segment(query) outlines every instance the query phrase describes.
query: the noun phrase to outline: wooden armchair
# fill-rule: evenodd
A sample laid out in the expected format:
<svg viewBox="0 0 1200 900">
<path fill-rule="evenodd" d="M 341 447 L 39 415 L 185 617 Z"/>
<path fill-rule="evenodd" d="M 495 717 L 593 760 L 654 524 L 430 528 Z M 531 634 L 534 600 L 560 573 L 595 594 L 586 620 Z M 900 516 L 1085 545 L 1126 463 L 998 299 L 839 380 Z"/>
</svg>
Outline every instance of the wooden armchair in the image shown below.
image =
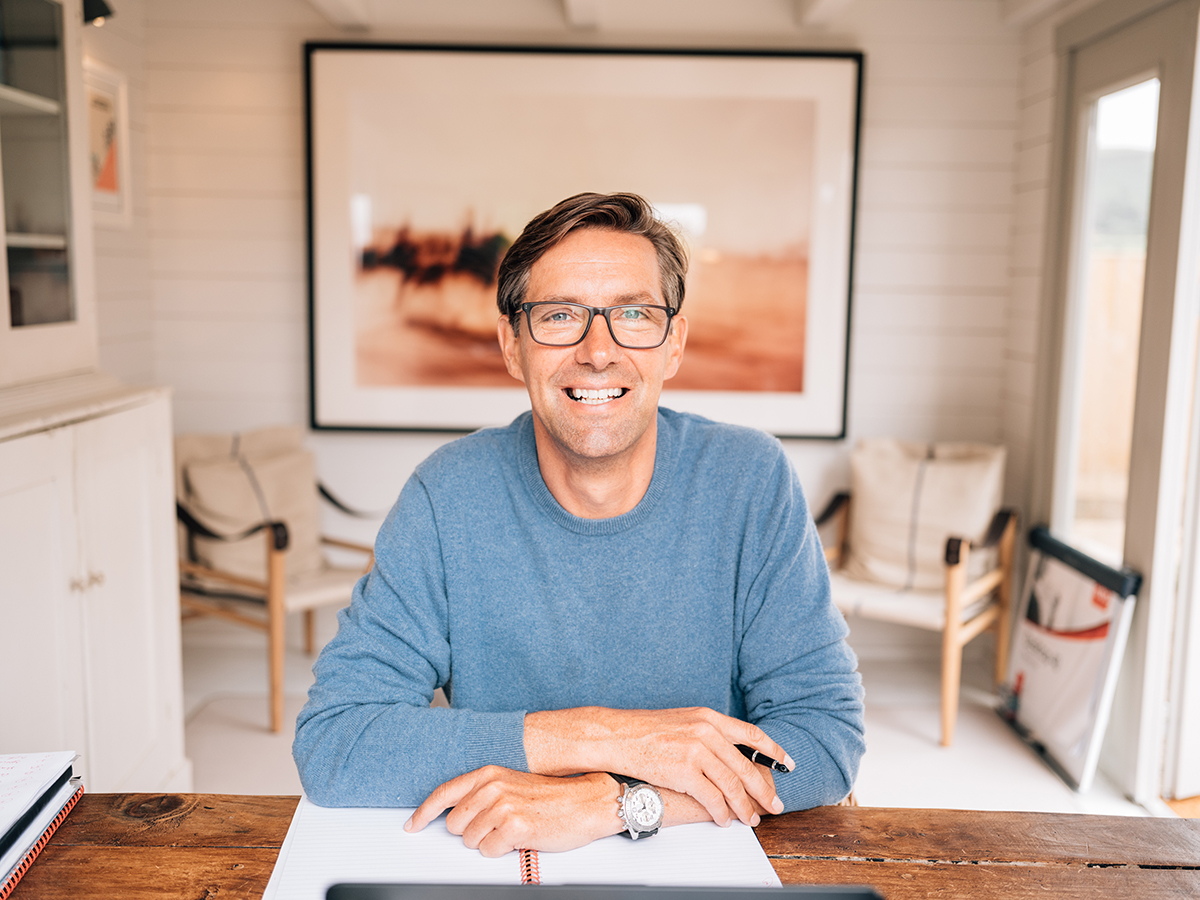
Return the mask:
<svg viewBox="0 0 1200 900">
<path fill-rule="evenodd" d="M 348 606 L 355 584 L 374 564 L 372 547 L 318 534 L 318 496 L 347 509 L 316 482 L 311 456 L 302 448 L 298 429 L 270 429 L 243 436 L 218 435 L 184 436 L 176 439 L 177 517 L 181 527 L 180 574 L 181 607 L 185 616 L 214 616 L 267 633 L 270 727 L 275 733 L 283 729 L 285 626 L 288 613 L 304 612 L 304 651 L 315 653 L 315 611 L 319 606 Z M 364 554 L 365 566 L 333 566 L 323 551 L 326 546 Z"/>
<path fill-rule="evenodd" d="M 842 614 L 880 620 L 937 632 L 942 634 L 941 667 L 941 745 L 951 746 L 959 704 L 963 646 L 988 629 L 996 632 L 995 683 L 1003 683 L 1006 673 L 1010 632 L 1010 610 L 1017 518 L 1013 510 L 1002 509 L 994 515 L 984 538 L 976 544 L 962 537 L 951 536 L 946 540 L 944 560 L 944 588 L 939 591 L 906 590 L 849 577 L 841 572 L 852 512 L 850 493 L 837 493 L 817 520 L 818 527 L 832 527 L 834 535 L 824 553 L 830 566 L 832 597 Z M 995 549 L 996 565 L 968 580 L 968 566 L 973 552 Z"/>
</svg>

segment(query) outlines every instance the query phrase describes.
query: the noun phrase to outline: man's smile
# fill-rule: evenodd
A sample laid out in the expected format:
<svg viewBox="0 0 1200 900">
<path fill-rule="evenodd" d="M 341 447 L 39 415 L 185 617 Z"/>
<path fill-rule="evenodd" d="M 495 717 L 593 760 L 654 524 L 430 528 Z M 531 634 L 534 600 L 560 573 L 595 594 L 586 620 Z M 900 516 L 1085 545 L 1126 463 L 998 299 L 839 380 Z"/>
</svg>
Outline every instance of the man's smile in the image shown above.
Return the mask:
<svg viewBox="0 0 1200 900">
<path fill-rule="evenodd" d="M 625 388 L 609 388 L 593 389 L 569 388 L 565 391 L 571 399 L 581 403 L 593 405 L 605 403 L 623 396 L 629 390 Z"/>
</svg>

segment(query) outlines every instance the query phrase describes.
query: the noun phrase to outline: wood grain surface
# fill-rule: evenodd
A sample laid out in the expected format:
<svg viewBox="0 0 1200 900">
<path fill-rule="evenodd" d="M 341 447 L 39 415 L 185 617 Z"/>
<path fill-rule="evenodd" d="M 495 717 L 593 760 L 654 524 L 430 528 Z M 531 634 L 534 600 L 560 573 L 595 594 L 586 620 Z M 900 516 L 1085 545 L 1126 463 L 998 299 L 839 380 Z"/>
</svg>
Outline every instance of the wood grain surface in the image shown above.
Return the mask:
<svg viewBox="0 0 1200 900">
<path fill-rule="evenodd" d="M 1190 868 L 1200 867 L 1200 821 L 1194 820 L 1018 812 L 984 812 L 960 810 L 896 809 L 859 807 L 824 807 L 765 820 L 755 832 L 769 857 L 848 858 L 961 863 L 1001 862 L 1052 865 L 1129 865 Z"/>
<path fill-rule="evenodd" d="M 849 807 L 824 807 L 765 820 L 755 831 L 784 884 L 869 884 L 886 898 L 994 897 L 1012 900 L 1027 898 L 1200 898 L 1200 821 L 1037 813 Z"/>
<path fill-rule="evenodd" d="M 765 820 L 756 833 L 784 884 L 871 884 L 888 900 L 913 898 L 994 897 L 1006 900 L 1115 897 L 1121 900 L 1200 897 L 1200 821 L 1011 812 L 825 807 Z M 89 897 L 206 899 L 261 898 L 299 799 L 294 797 L 182 794 L 85 794 L 12 894 L 12 900 Z"/>
<path fill-rule="evenodd" d="M 144 898 L 261 898 L 298 802 L 299 797 L 180 794 L 84 794 L 13 892 L 10 900 L 99 897 L 139 899 Z"/>
</svg>

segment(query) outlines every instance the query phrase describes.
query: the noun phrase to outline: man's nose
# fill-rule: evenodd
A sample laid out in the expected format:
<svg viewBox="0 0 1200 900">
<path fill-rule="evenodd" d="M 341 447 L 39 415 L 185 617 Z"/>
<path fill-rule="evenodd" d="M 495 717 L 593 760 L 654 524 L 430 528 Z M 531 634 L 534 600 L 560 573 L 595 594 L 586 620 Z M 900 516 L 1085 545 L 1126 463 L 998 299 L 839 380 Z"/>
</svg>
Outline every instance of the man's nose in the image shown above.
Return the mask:
<svg viewBox="0 0 1200 900">
<path fill-rule="evenodd" d="M 583 339 L 577 346 L 577 359 L 582 362 L 591 362 L 594 366 L 597 362 L 606 363 L 619 353 L 619 347 L 614 340 L 606 318 L 600 314 L 595 314 Z"/>
</svg>

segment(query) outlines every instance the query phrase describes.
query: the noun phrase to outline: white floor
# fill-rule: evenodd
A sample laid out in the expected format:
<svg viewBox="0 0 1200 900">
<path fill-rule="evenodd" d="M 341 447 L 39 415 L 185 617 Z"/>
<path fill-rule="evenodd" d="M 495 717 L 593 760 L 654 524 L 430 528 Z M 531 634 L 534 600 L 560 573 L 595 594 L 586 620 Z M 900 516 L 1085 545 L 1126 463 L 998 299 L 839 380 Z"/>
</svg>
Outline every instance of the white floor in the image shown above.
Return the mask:
<svg viewBox="0 0 1200 900">
<path fill-rule="evenodd" d="M 964 666 L 965 687 L 954 746 L 939 747 L 938 680 L 937 661 L 864 659 L 860 665 L 866 689 L 867 750 L 855 789 L 858 804 L 868 806 L 1022 810 L 1146 816 L 1148 811 L 1124 799 L 1101 774 L 1087 795 L 1075 794 L 993 713 L 985 653 L 969 653 Z M 290 754 L 291 728 L 275 736 L 267 730 L 265 639 L 256 633 L 212 618 L 184 622 L 183 647 L 187 751 L 194 765 L 194 791 L 217 793 L 299 794 L 300 786 Z M 290 635 L 286 674 L 287 714 L 293 722 L 312 682 L 311 661 L 299 648 L 298 627 Z M 327 640 L 335 628 L 332 614 L 322 611 L 317 636 Z"/>
</svg>

